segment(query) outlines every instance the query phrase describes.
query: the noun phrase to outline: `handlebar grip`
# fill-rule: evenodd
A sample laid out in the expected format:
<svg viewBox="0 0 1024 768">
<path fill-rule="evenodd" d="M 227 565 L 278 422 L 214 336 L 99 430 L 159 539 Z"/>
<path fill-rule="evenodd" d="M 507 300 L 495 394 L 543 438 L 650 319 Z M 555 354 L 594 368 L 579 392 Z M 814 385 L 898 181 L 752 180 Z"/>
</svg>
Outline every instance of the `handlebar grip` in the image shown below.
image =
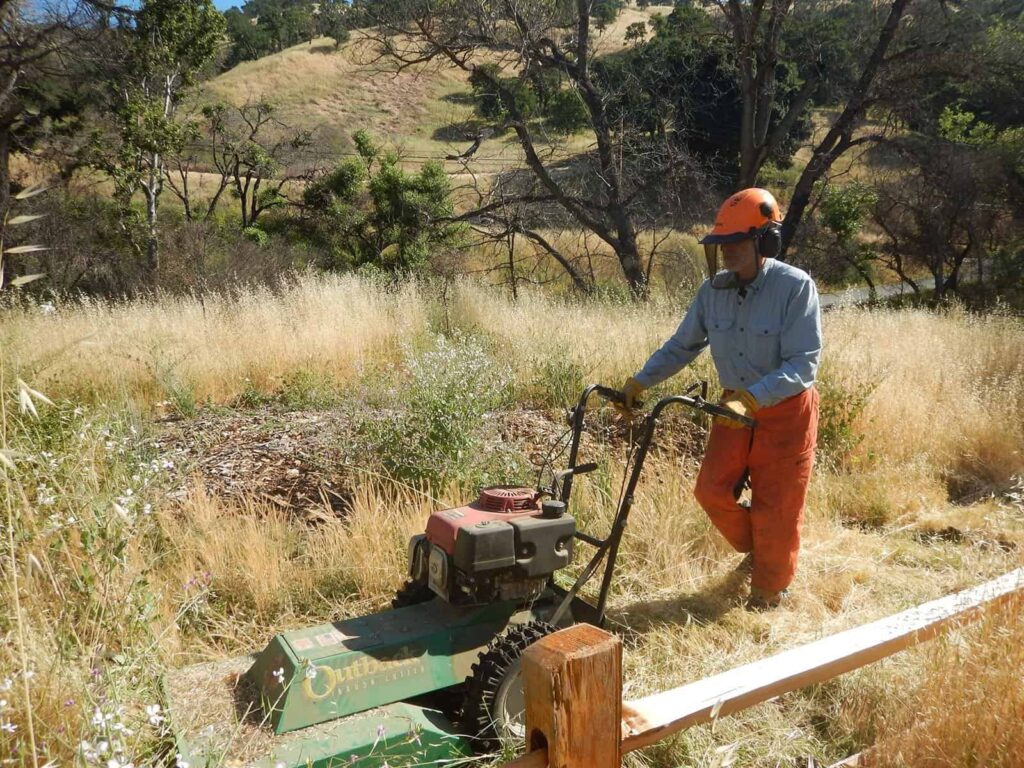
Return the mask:
<svg viewBox="0 0 1024 768">
<path fill-rule="evenodd" d="M 614 404 L 621 405 L 625 405 L 624 394 L 619 390 L 599 385 L 595 390 L 598 394 L 606 400 Z M 633 409 L 638 409 L 644 407 L 644 401 L 635 398 L 633 404 Z"/>
<path fill-rule="evenodd" d="M 597 385 L 595 391 L 604 399 L 614 403 L 622 404 L 624 401 L 624 396 L 621 391 L 601 385 Z"/>
<path fill-rule="evenodd" d="M 736 421 L 749 428 L 754 428 L 756 425 L 756 420 L 750 417 L 740 415 L 729 409 L 716 405 L 705 403 L 702 408 L 707 413 Z"/>
</svg>

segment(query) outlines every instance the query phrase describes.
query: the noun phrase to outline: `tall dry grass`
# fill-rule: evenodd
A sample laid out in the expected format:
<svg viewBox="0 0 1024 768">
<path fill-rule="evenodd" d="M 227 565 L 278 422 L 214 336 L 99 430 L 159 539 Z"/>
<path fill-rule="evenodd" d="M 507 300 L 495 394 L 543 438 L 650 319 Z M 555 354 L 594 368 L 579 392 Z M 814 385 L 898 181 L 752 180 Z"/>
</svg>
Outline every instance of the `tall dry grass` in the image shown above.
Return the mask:
<svg viewBox="0 0 1024 768">
<path fill-rule="evenodd" d="M 16 452 L 17 468 L 4 476 L 0 685 L 12 680 L 0 721 L 18 726 L 13 733 L 0 730 L 0 749 L 16 756 L 15 765 L 86 764 L 78 744 L 110 736 L 111 724 L 93 725 L 96 707 L 131 727 L 137 765 L 167 746 L 166 723 L 151 725 L 144 706 L 160 703 L 159 678 L 163 668 L 258 649 L 276 631 L 381 609 L 404 576 L 406 543 L 432 510 L 466 498 L 473 490 L 453 486 L 433 495 L 369 475 L 359 481 L 349 515 L 312 526 L 253 500 L 230 501 L 191 481 L 185 498 L 167 496 L 187 468 L 163 468 L 150 443 L 153 426 L 127 414 L 168 397 L 168 375 L 149 361 L 173 359 L 177 384 L 196 401 L 228 402 L 251 388 L 272 391 L 297 368 L 331 378 L 361 403 L 373 387 L 406 387 L 404 346 L 445 328 L 471 335 L 512 372 L 514 400 L 549 408 L 567 403 L 586 381 L 616 382 L 632 372 L 677 324 L 685 303 L 659 298 L 647 305 L 555 300 L 527 291 L 517 300 L 466 283 L 447 293 L 424 284 L 399 289 L 350 278 L 302 279 L 283 292 L 251 292 L 234 299 L 159 299 L 131 304 L 67 303 L 50 316 L 26 306 L 3 314 L 3 372 L 18 373 L 59 402 L 35 420 L 17 412 L 6 386 L 4 444 Z M 846 310 L 826 316 L 826 375 L 831 398 L 865 397 L 864 408 L 850 428 L 861 438 L 844 464 L 820 468 L 811 487 L 799 573 L 788 609 L 763 617 L 740 610 L 746 585 L 731 571 L 737 561 L 691 499 L 695 460 L 654 455 L 637 495 L 612 593 L 610 619 L 626 640 L 627 695 L 640 695 L 684 683 L 970 585 L 1020 564 L 1024 543 L 1023 491 L 1009 478 L 1023 475 L 1020 414 L 1024 328 L 1019 320 L 945 313 Z M 743 765 L 774 765 L 809 756 L 832 761 L 899 730 L 906 680 L 974 673 L 1016 658 L 998 633 L 977 641 L 978 658 L 914 655 L 767 704 L 645 751 L 633 765 L 721 765 L 726 756 Z M 608 529 L 620 488 L 621 446 L 615 442 L 595 446 L 604 469 L 579 479 L 573 508 L 582 526 L 599 534 Z M 937 740 L 952 725 L 935 711 L 924 730 Z M 713 374 L 706 356 L 679 381 Z M 965 720 L 982 705 L 967 696 L 957 716 Z M 29 712 L 38 740 L 30 756 L 27 738 Z"/>
<path fill-rule="evenodd" d="M 439 502 L 430 495 L 367 476 L 357 486 L 350 511 L 344 520 L 332 516 L 313 528 L 295 520 L 277 507 L 259 502 L 228 503 L 208 493 L 201 485 L 195 485 L 179 507 L 159 515 L 156 523 L 170 551 L 157 576 L 159 590 L 170 597 L 162 605 L 166 622 L 178 629 L 167 637 L 164 648 L 191 661 L 245 652 L 264 645 L 281 626 L 299 626 L 383 609 L 404 579 L 406 545 L 411 536 L 422 531 L 423 522 Z M 180 587 L 189 583 L 198 588 L 208 584 L 213 592 L 200 612 L 193 611 L 183 623 L 179 618 L 191 592 Z"/>
<path fill-rule="evenodd" d="M 413 283 L 392 291 L 351 277 L 300 277 L 281 290 L 247 289 L 234 296 L 170 297 L 111 303 L 90 299 L 58 305 L 55 314 L 45 314 L 33 305 L 5 311 L 0 340 L 8 366 L 39 389 L 61 397 L 94 402 L 134 401 L 145 407 L 174 396 L 223 403 L 247 390 L 271 391 L 296 370 L 323 373 L 342 383 L 353 381 L 374 366 L 386 366 L 399 359 L 399 344 L 425 331 L 427 303 Z"/>
<path fill-rule="evenodd" d="M 1024 665 L 1024 616 L 1021 600 L 1016 600 L 994 612 L 978 625 L 957 630 L 923 651 L 923 674 L 908 681 L 896 704 L 878 718 L 876 742 L 866 755 L 862 763 L 870 768 L 940 768 L 1020 765 L 1024 749 L 1024 687 L 1021 676 Z"/>
<path fill-rule="evenodd" d="M 835 379 L 851 391 L 868 383 L 875 387 L 864 414 L 862 453 L 897 468 L 920 460 L 944 471 L 955 493 L 986 491 L 1004 486 L 1024 465 L 1024 332 L 1020 318 L 996 315 L 978 316 L 954 309 L 940 315 L 923 310 L 903 311 L 875 311 L 851 309 L 827 316 L 825 360 Z"/>
</svg>

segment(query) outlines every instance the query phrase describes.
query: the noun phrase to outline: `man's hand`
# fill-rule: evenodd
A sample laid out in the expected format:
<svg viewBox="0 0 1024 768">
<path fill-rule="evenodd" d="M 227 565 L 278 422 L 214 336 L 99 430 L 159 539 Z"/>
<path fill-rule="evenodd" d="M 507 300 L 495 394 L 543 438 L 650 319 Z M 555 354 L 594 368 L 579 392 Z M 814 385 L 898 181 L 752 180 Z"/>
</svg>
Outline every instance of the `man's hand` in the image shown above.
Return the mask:
<svg viewBox="0 0 1024 768">
<path fill-rule="evenodd" d="M 728 390 L 723 396 L 719 403 L 720 406 L 729 410 L 740 416 L 751 417 L 760 408 L 756 400 L 747 390 Z M 733 429 L 742 429 L 747 427 L 736 420 L 721 416 L 715 416 L 714 421 L 722 426 Z"/>
<path fill-rule="evenodd" d="M 616 408 L 623 417 L 629 418 L 633 417 L 637 401 L 639 397 L 645 389 L 635 378 L 629 377 L 622 386 L 621 390 L 623 397 L 623 402 L 614 404 Z"/>
</svg>

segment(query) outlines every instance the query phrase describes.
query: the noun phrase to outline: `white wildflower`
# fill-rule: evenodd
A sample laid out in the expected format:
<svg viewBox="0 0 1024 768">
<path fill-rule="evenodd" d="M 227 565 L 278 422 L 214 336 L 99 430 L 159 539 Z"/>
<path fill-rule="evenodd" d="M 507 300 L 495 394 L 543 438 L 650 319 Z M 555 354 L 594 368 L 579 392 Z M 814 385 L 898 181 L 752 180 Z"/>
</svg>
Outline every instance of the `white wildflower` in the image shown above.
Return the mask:
<svg viewBox="0 0 1024 768">
<path fill-rule="evenodd" d="M 94 748 L 89 742 L 83 740 L 79 746 L 79 750 L 86 762 L 93 762 L 98 761 L 99 755 L 98 749 Z"/>
<path fill-rule="evenodd" d="M 45 506 L 53 505 L 56 501 L 56 497 L 54 493 L 52 493 L 46 484 L 41 484 L 37 486 L 36 493 L 36 499 L 38 505 Z"/>
<path fill-rule="evenodd" d="M 147 705 L 145 709 L 148 720 L 151 725 L 156 726 L 160 725 L 165 719 L 161 713 L 161 707 L 157 704 L 153 704 L 151 705 Z"/>
<path fill-rule="evenodd" d="M 112 726 L 112 730 L 122 735 L 129 736 L 133 734 L 133 731 L 125 726 L 123 722 L 117 721 Z"/>
</svg>

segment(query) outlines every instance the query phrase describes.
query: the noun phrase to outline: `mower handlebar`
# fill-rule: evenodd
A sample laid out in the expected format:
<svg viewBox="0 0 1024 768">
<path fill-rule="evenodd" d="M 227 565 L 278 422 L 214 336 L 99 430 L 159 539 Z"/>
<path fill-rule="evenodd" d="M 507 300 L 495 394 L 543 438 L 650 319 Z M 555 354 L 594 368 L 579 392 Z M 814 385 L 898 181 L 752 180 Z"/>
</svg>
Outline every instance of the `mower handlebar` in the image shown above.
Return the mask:
<svg viewBox="0 0 1024 768">
<path fill-rule="evenodd" d="M 613 388 L 597 384 L 599 385 L 594 385 L 593 390 L 606 400 L 616 404 L 624 404 L 625 400 L 624 395 L 621 391 Z"/>
<path fill-rule="evenodd" d="M 723 407 L 700 400 L 698 405 L 696 401 L 692 406 L 711 415 L 718 416 L 736 421 L 747 427 L 752 428 L 756 426 L 756 420 L 750 417 L 738 414 L 731 410 Z"/>
<path fill-rule="evenodd" d="M 698 388 L 705 393 L 706 387 L 701 381 L 688 389 L 686 395 L 678 395 L 666 397 L 656 403 L 651 413 L 657 414 L 665 407 L 675 401 L 714 416 L 718 416 L 738 422 L 746 427 L 752 428 L 756 426 L 756 421 L 749 417 L 740 415 L 728 409 L 707 401 L 700 395 L 693 397 L 688 396 L 690 392 L 694 392 Z M 591 389 L 607 401 L 617 404 L 624 404 L 624 396 L 622 392 L 607 386 L 596 384 Z M 642 407 L 644 402 L 636 401 L 634 406 Z"/>
</svg>

